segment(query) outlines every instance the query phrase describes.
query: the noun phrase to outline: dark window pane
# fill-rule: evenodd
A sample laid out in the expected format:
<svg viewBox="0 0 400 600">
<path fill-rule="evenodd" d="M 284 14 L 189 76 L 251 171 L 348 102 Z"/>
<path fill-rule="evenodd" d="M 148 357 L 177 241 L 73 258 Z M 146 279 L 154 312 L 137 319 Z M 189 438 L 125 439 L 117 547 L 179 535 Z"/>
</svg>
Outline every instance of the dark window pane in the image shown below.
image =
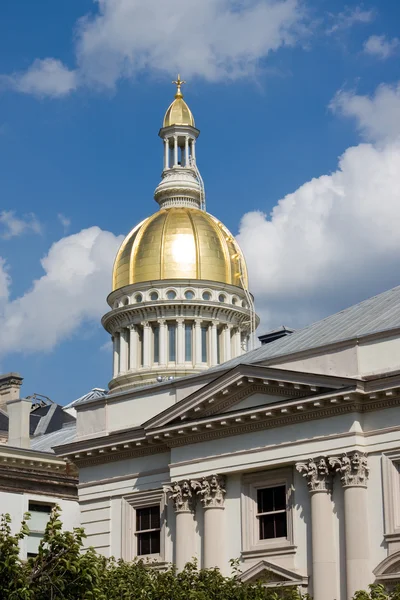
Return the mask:
<svg viewBox="0 0 400 600">
<path fill-rule="evenodd" d="M 150 554 L 150 532 L 148 533 L 143 533 L 138 535 L 138 550 L 137 554 L 140 555 L 145 555 Z"/>
<path fill-rule="evenodd" d="M 53 508 L 53 505 L 49 505 L 32 502 L 29 502 L 28 506 L 28 510 L 34 512 L 43 512 L 49 514 L 50 514 Z"/>
<path fill-rule="evenodd" d="M 159 530 L 154 532 L 141 533 L 137 535 L 138 541 L 137 555 L 159 554 L 160 550 L 160 534 Z"/>
<path fill-rule="evenodd" d="M 137 531 L 141 531 L 150 529 L 150 513 L 148 508 L 144 508 L 142 509 L 137 509 L 136 514 L 137 520 L 136 525 L 136 529 Z"/>
<path fill-rule="evenodd" d="M 279 538 L 280 537 L 286 537 L 287 535 L 287 517 L 286 512 L 282 513 L 279 513 L 275 515 L 275 537 Z"/>
<path fill-rule="evenodd" d="M 286 508 L 286 490 L 285 486 L 274 487 L 274 510 L 285 510 Z"/>
<path fill-rule="evenodd" d="M 269 512 L 273 510 L 273 488 L 266 488 L 257 491 L 257 497 L 258 513 L 262 513 Z"/>
<path fill-rule="evenodd" d="M 277 510 L 286 510 L 286 490 L 285 486 L 276 486 L 278 487 L 273 487 L 262 489 L 257 490 L 257 512 L 262 513 L 271 512 Z"/>
<path fill-rule="evenodd" d="M 159 529 L 160 527 L 160 507 L 158 506 L 153 506 L 155 507 L 150 507 L 150 528 L 153 529 Z"/>
<path fill-rule="evenodd" d="M 287 531 L 286 512 L 284 513 L 272 514 L 259 517 L 259 530 L 260 540 L 266 539 L 270 539 L 287 536 Z"/>
</svg>

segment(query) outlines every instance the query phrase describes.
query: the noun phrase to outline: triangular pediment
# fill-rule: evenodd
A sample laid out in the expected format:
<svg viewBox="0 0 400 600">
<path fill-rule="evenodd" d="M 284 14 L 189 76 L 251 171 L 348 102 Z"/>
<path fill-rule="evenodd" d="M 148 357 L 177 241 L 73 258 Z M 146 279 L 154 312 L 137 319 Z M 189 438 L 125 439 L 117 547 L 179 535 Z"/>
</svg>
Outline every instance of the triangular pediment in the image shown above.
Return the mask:
<svg viewBox="0 0 400 600">
<path fill-rule="evenodd" d="M 240 578 L 242 581 L 250 583 L 261 582 L 267 587 L 294 586 L 306 586 L 308 582 L 308 578 L 296 572 L 266 560 L 261 560 L 241 574 Z"/>
<path fill-rule="evenodd" d="M 228 372 L 216 378 L 165 411 L 157 415 L 144 424 L 145 429 L 153 429 L 163 427 L 175 423 L 186 422 L 224 413 L 285 401 L 295 398 L 303 398 L 348 386 L 353 380 L 328 376 L 250 365 L 239 365 Z"/>
</svg>

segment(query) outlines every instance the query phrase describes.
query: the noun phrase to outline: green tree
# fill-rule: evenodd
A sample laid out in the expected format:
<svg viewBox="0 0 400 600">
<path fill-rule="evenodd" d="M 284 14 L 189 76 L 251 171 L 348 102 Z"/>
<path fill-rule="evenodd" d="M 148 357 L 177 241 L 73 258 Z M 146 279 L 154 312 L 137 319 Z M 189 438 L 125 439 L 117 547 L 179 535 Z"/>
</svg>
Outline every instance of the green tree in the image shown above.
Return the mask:
<svg viewBox="0 0 400 600">
<path fill-rule="evenodd" d="M 218 569 L 199 569 L 195 561 L 187 564 L 183 571 L 178 573 L 173 565 L 163 570 L 151 568 L 151 564 L 138 560 L 128 563 L 124 561 L 104 558 L 91 549 L 83 551 L 84 530 L 78 527 L 71 532 L 62 530 L 59 507 L 54 507 L 36 557 L 21 561 L 19 549 L 20 543 L 29 533 L 28 521 L 30 515 L 26 515 L 17 534 L 12 534 L 9 515 L 3 515 L 0 520 L 0 600 L 312 600 L 293 587 L 266 588 L 263 581 L 252 583 L 241 582 L 238 561 L 232 561 L 232 576 L 224 577 Z M 400 589 L 389 592 L 381 585 L 372 585 L 368 591 L 359 591 L 353 600 L 400 600 Z"/>
</svg>

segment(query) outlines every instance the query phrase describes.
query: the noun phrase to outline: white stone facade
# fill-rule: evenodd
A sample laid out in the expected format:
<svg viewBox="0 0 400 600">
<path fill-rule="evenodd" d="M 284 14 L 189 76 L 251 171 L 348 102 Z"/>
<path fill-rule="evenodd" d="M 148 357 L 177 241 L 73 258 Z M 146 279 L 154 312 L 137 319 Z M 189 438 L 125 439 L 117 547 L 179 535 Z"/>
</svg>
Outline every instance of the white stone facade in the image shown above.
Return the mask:
<svg viewBox="0 0 400 600">
<path fill-rule="evenodd" d="M 140 533 L 136 529 L 136 511 L 149 505 L 160 507 L 159 548 L 149 556 L 161 566 L 174 560 L 179 568 L 196 556 L 201 566 L 217 566 L 227 575 L 231 558 L 239 558 L 244 579 L 251 580 L 268 573 L 272 584 L 298 585 L 319 600 L 346 600 L 373 581 L 400 581 L 400 439 L 400 377 L 394 374 L 384 378 L 366 379 L 307 373 L 260 365 L 244 365 L 127 392 L 112 394 L 102 400 L 77 407 L 79 439 L 61 451 L 79 464 L 80 473 L 79 493 L 83 524 L 89 531 L 88 543 L 105 554 L 131 559 L 137 556 Z M 285 505 L 260 507 L 261 500 L 267 503 L 269 494 L 278 494 Z M 312 350 L 315 362 L 320 364 L 324 352 Z M 377 343 L 376 363 L 381 362 Z M 125 427 L 118 415 L 126 415 Z M 260 537 L 260 521 L 266 532 Z"/>
</svg>

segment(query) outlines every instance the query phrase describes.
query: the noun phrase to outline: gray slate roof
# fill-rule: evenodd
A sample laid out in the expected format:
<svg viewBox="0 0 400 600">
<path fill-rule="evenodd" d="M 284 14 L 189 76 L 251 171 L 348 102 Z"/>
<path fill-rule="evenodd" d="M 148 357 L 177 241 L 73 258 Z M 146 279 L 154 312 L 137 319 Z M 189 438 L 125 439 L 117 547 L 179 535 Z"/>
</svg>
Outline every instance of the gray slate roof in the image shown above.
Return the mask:
<svg viewBox="0 0 400 600">
<path fill-rule="evenodd" d="M 230 368 L 240 364 L 251 364 L 307 350 L 324 346 L 338 342 L 359 338 L 376 333 L 386 331 L 400 327 L 400 285 L 385 292 L 370 298 L 312 324 L 287 336 L 258 348 L 219 366 L 215 370 Z"/>
<path fill-rule="evenodd" d="M 71 442 L 76 435 L 76 425 L 77 424 L 73 423 L 51 433 L 42 435 L 37 437 L 31 438 L 31 449 L 37 451 L 54 453 L 53 447 Z"/>
<path fill-rule="evenodd" d="M 65 409 L 63 410 L 69 409 L 73 407 L 77 404 L 82 404 L 91 400 L 97 399 L 102 397 L 106 395 L 106 390 L 105 390 L 101 388 L 93 388 L 91 391 L 77 399 L 73 401 L 67 405 L 63 407 Z"/>
</svg>

